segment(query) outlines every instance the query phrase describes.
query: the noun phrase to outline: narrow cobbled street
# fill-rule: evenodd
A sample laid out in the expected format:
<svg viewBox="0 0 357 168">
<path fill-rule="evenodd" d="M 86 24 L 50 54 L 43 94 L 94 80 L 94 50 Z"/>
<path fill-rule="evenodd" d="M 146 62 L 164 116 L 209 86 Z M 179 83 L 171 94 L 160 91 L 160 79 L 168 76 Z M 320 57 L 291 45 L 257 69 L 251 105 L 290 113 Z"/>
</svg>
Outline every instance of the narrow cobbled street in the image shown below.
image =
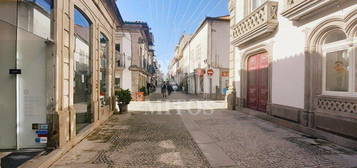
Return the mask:
<svg viewBox="0 0 357 168">
<path fill-rule="evenodd" d="M 159 167 L 221 167 L 254 168 L 283 168 L 315 167 L 332 168 L 353 167 L 357 166 L 357 152 L 333 144 L 323 140 L 307 136 L 289 129 L 280 127 L 271 123 L 237 111 L 224 110 L 224 101 L 203 100 L 181 93 L 174 93 L 166 99 L 162 99 L 159 93 L 154 93 L 144 102 L 132 102 L 129 107 L 129 114 L 115 115 L 65 155 L 51 167 L 56 168 L 65 168 L 69 167 L 82 168 L 88 167 L 103 168 L 112 167 L 116 168 L 127 167 L 137 168 L 146 167 L 154 168 Z"/>
</svg>

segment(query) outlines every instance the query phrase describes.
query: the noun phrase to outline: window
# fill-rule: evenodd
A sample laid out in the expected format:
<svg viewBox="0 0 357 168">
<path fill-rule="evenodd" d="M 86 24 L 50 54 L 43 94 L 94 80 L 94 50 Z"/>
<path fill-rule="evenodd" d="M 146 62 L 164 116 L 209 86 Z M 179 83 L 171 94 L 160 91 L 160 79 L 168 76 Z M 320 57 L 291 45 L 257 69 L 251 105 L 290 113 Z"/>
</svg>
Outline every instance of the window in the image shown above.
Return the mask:
<svg viewBox="0 0 357 168">
<path fill-rule="evenodd" d="M 322 49 L 323 57 L 323 91 L 328 94 L 334 94 L 332 93 L 343 94 L 355 94 L 357 91 L 357 86 L 355 82 L 356 81 L 357 73 L 356 44 L 353 40 L 349 40 L 344 32 L 340 30 L 333 30 L 328 32 L 323 41 Z"/>
<path fill-rule="evenodd" d="M 115 44 L 115 50 L 118 52 L 120 52 L 120 44 Z"/>
<path fill-rule="evenodd" d="M 53 35 L 53 21 L 52 17 L 53 13 L 53 0 L 24 0 L 18 2 L 17 17 L 18 15 L 18 27 L 22 29 L 23 30 L 30 32 L 44 39 L 52 39 Z"/>
<path fill-rule="evenodd" d="M 115 78 L 115 88 L 116 90 L 121 88 L 120 82 L 121 84 L 120 80 L 121 82 L 120 78 Z"/>
<path fill-rule="evenodd" d="M 74 70 L 74 75 L 73 79 L 74 83 L 73 89 L 74 93 L 73 96 L 73 100 L 74 108 L 76 112 L 76 131 L 77 133 L 91 123 L 91 106 L 92 86 L 91 82 L 92 76 L 90 50 L 90 29 L 91 23 L 83 13 L 75 7 L 74 12 L 74 35 L 75 39 L 74 60 L 73 68 Z"/>
<path fill-rule="evenodd" d="M 109 46 L 109 41 L 107 37 L 102 33 L 100 33 L 100 48 L 101 46 L 100 55 L 100 78 L 99 76 L 100 82 L 100 98 L 101 106 L 103 106 L 108 105 L 109 101 L 109 80 L 108 76 L 109 76 L 108 68 Z"/>
</svg>

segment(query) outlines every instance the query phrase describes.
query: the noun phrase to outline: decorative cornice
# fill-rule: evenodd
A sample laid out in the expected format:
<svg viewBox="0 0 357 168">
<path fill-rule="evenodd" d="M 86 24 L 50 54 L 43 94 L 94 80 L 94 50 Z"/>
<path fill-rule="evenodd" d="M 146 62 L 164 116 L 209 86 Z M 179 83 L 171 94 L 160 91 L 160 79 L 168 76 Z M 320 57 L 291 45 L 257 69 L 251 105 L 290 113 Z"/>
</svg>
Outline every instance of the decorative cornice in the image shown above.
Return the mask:
<svg viewBox="0 0 357 168">
<path fill-rule="evenodd" d="M 238 23 L 233 26 L 233 39 L 232 44 L 236 46 L 239 46 L 257 38 L 265 36 L 275 31 L 278 25 L 277 15 L 278 7 L 278 2 L 274 1 L 266 1 L 263 5 L 253 11 L 253 12 Z"/>
<path fill-rule="evenodd" d="M 339 1 L 333 0 L 285 0 L 286 8 L 281 14 L 283 16 L 287 17 L 288 19 L 296 21 L 301 19 L 303 17 L 312 13 L 316 12 L 316 11 L 325 7 L 330 4 Z"/>
</svg>

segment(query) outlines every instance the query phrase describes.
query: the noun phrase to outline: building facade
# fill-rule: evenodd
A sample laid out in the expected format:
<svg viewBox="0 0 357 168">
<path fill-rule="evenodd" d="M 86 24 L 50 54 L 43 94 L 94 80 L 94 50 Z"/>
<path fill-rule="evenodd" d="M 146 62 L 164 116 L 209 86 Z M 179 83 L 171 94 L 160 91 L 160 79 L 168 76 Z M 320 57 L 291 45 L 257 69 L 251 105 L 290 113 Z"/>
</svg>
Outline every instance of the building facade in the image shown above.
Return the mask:
<svg viewBox="0 0 357 168">
<path fill-rule="evenodd" d="M 173 59 L 172 64 L 177 66 L 170 66 L 170 71 L 174 72 L 175 79 L 180 82 L 187 92 L 191 94 L 198 94 L 205 98 L 222 99 L 224 98 L 224 92 L 228 85 L 228 72 L 229 64 L 228 60 L 229 54 L 229 32 L 229 16 L 224 16 L 220 17 L 207 17 L 191 37 L 186 35 L 182 37 L 176 51 L 176 55 Z"/>
<path fill-rule="evenodd" d="M 117 84 L 118 88 L 128 89 L 134 93 L 140 91 L 144 86 L 146 90 L 149 84 L 155 84 L 156 82 L 154 75 L 157 69 L 157 61 L 155 61 L 155 54 L 153 48 L 154 42 L 154 38 L 147 23 L 143 22 L 125 22 L 125 24 L 118 29 L 116 38 L 118 51 L 118 55 L 116 59 L 117 64 L 116 69 L 116 76 Z"/>
<path fill-rule="evenodd" d="M 299 0 L 295 1 L 287 0 L 282 1 L 268 0 L 230 0 L 229 7 L 231 18 L 231 28 L 230 39 L 232 45 L 230 51 L 230 83 L 229 93 L 227 97 L 227 106 L 231 109 L 241 109 L 245 111 L 260 111 L 256 114 L 265 114 L 298 130 L 348 146 L 357 145 L 353 140 L 357 138 L 357 117 L 356 112 L 355 67 L 357 23 L 357 6 L 355 1 L 343 0 L 332 1 L 328 0 Z"/>
<path fill-rule="evenodd" d="M 1 83 L 0 108 L 0 118 L 5 119 L 0 122 L 0 149 L 11 149 L 51 147 L 60 147 L 69 146 L 87 134 L 112 114 L 114 105 L 114 46 L 114 33 L 117 27 L 123 24 L 121 17 L 114 0 L 93 0 L 88 1 L 76 0 L 24 0 L 20 1 L 6 0 L 0 3 L 0 31 L 2 35 L 0 39 L 0 60 L 1 68 L 0 79 Z"/>
</svg>

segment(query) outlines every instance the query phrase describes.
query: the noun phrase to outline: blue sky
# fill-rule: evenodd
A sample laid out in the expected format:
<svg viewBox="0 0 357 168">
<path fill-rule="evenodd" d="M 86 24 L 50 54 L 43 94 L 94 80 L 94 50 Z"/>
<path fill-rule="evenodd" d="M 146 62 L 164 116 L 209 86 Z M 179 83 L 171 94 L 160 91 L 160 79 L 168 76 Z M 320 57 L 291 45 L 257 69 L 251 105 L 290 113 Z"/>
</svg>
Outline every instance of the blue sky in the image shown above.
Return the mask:
<svg viewBox="0 0 357 168">
<path fill-rule="evenodd" d="M 228 0 L 118 0 L 117 5 L 124 20 L 129 21 L 144 21 L 148 23 L 155 37 L 155 47 L 157 59 L 159 60 L 163 72 L 166 73 L 168 64 L 174 53 L 174 49 L 179 39 L 183 33 L 192 34 L 206 16 L 221 16 L 229 14 L 227 7 L 228 5 Z"/>
</svg>

